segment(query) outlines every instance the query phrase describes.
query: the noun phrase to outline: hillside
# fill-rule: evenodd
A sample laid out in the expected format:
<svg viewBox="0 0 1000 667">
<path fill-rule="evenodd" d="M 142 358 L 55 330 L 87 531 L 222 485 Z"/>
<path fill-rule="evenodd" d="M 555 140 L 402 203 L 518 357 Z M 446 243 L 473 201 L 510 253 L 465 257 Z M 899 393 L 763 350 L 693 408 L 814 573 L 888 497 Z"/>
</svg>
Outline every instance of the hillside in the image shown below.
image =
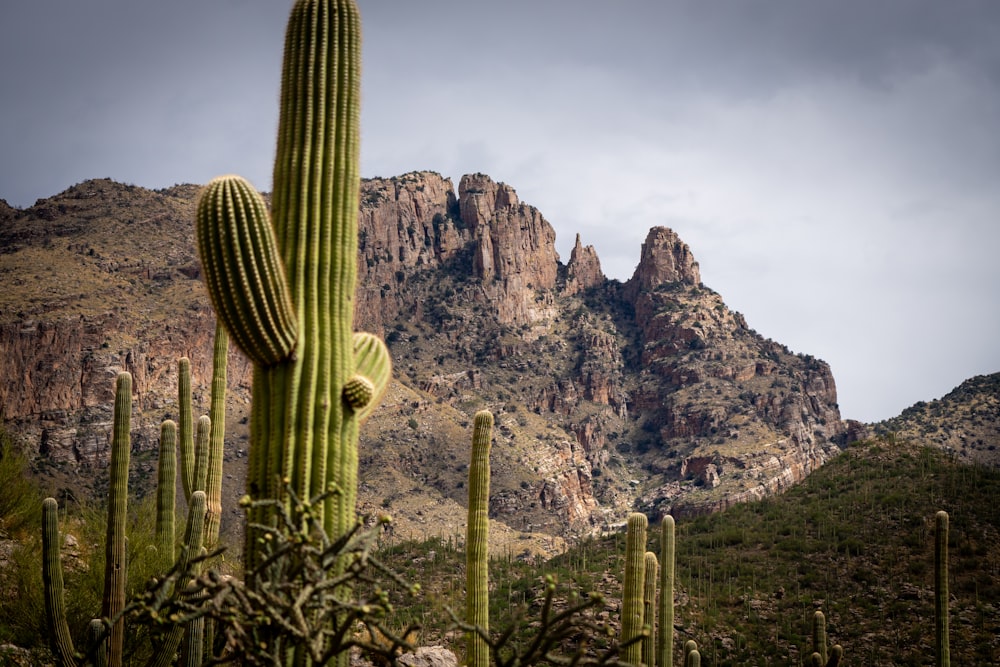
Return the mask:
<svg viewBox="0 0 1000 667">
<path fill-rule="evenodd" d="M 995 466 L 1000 465 L 1000 373 L 970 378 L 940 399 L 919 402 L 903 411 L 899 416 L 875 425 L 875 431 L 885 437 L 917 441 L 943 449 L 965 462 L 985 464 Z"/>
<path fill-rule="evenodd" d="M 385 336 L 395 360 L 396 383 L 362 435 L 361 508 L 388 510 L 399 518 L 399 533 L 418 537 L 461 532 L 469 421 L 476 408 L 490 407 L 498 421 L 491 514 L 517 539 L 544 553 L 561 549 L 562 539 L 607 529 L 636 507 L 652 516 L 701 514 L 772 493 L 803 479 L 860 433 L 840 419 L 834 379 L 827 364 L 760 336 L 702 281 L 693 252 L 673 231 L 659 226 L 649 231 L 634 276 L 624 283 L 604 278 L 595 249 L 578 239 L 566 264 L 557 256 L 553 229 L 538 210 L 520 200 L 513 188 L 481 174 L 464 175 L 458 187 L 434 172 L 416 172 L 362 183 L 356 326 Z M 134 374 L 136 481 L 141 487 L 152 474 L 159 420 L 176 413 L 176 358 L 191 357 L 196 405 L 207 406 L 213 320 L 193 248 L 192 216 L 197 187 L 188 184 L 155 192 L 103 179 L 80 183 L 25 210 L 4 209 L 0 224 L 0 393 L 4 422 L 39 461 L 51 484 L 73 495 L 94 482 L 107 457 L 112 378 L 119 369 Z M 251 368 L 235 350 L 230 359 L 227 431 L 227 497 L 240 496 Z"/>
<path fill-rule="evenodd" d="M 934 513 L 942 508 L 949 512 L 950 612 L 951 656 L 954 664 L 997 665 L 1000 656 L 1000 473 L 996 469 L 959 463 L 940 450 L 900 441 L 871 440 L 853 445 L 795 487 L 764 500 L 735 506 L 723 512 L 677 522 L 675 647 L 692 638 L 700 645 L 703 665 L 796 665 L 806 658 L 813 610 L 824 611 L 830 643 L 841 643 L 846 665 L 933 665 L 934 611 Z M 542 574 L 553 574 L 561 583 L 558 598 L 565 603 L 570 593 L 600 591 L 607 597 L 602 618 L 616 621 L 624 562 L 624 535 L 617 533 L 601 539 L 587 540 L 545 563 L 499 558 L 493 565 L 492 627 L 499 628 L 519 614 L 537 613 Z M 455 563 L 465 562 L 462 554 L 446 542 L 393 544 L 389 561 L 412 580 L 423 582 L 424 599 L 404 606 L 397 623 L 420 618 L 425 626 L 422 643 L 450 642 L 444 606 L 462 607 L 462 586 L 455 586 Z M 651 530 L 648 549 L 659 552 L 655 530 Z"/>
</svg>

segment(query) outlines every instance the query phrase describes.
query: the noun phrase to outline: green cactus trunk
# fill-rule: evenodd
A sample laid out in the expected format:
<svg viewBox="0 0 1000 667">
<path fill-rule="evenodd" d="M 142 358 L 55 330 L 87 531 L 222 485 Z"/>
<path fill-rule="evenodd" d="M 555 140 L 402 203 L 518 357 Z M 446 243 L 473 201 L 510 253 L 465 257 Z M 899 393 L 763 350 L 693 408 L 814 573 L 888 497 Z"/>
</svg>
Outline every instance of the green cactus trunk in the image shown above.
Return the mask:
<svg viewBox="0 0 1000 667">
<path fill-rule="evenodd" d="M 303 500 L 332 489 L 322 509 L 323 527 L 332 538 L 341 535 L 355 523 L 358 425 L 384 391 L 391 371 L 387 348 L 373 336 L 352 334 L 357 255 L 360 21 L 355 3 L 348 0 L 301 0 L 293 7 L 286 35 L 271 222 L 261 196 L 245 181 L 232 175 L 215 179 L 205 188 L 197 206 L 197 237 L 207 285 L 216 311 L 234 340 L 255 364 L 247 494 L 254 499 L 280 498 L 286 482 Z M 250 573 L 259 561 L 260 554 L 252 531 L 248 531 L 245 558 Z M 247 522 L 271 524 L 270 509 L 252 509 Z"/>
<path fill-rule="evenodd" d="M 221 502 L 226 410 L 227 361 L 229 344 L 229 336 L 221 321 L 217 321 L 214 340 L 213 359 L 213 370 L 210 412 L 211 426 L 209 442 L 207 478 L 206 482 L 207 510 L 205 522 L 205 545 L 210 551 L 218 542 L 221 522 L 222 508 Z"/>
<path fill-rule="evenodd" d="M 648 667 L 656 667 L 657 660 L 656 651 L 656 590 L 659 566 L 655 552 L 646 552 L 644 558 L 644 614 L 643 623 L 649 633 L 642 643 L 642 649 L 643 663 Z"/>
<path fill-rule="evenodd" d="M 61 562 L 60 541 L 58 530 L 58 505 L 54 498 L 47 498 L 43 501 L 42 512 L 42 574 L 45 597 L 45 610 L 50 636 L 52 651 L 62 667 L 75 667 L 74 646 L 66 618 L 65 599 Z"/>
<path fill-rule="evenodd" d="M 176 493 L 176 452 L 177 426 L 172 420 L 166 420 L 161 423 L 158 469 L 156 504 L 157 508 L 155 533 L 157 549 L 160 556 L 160 562 L 165 571 L 174 564 Z"/>
<path fill-rule="evenodd" d="M 469 480 L 468 518 L 466 539 L 467 583 L 466 622 L 485 631 L 489 629 L 488 559 L 490 466 L 489 458 L 494 418 L 490 412 L 484 410 L 475 414 Z M 489 663 L 489 649 L 485 640 L 475 632 L 469 632 L 467 640 L 467 666 L 472 667 L 487 667 Z"/>
<path fill-rule="evenodd" d="M 935 517 L 935 606 L 936 662 L 937 667 L 950 667 L 949 611 L 948 607 L 949 597 L 948 574 L 948 541 L 949 519 L 948 513 L 944 511 L 938 511 Z"/>
<path fill-rule="evenodd" d="M 193 415 L 190 360 L 186 357 L 178 359 L 178 444 L 182 485 L 185 501 L 189 504 L 191 494 L 194 489 L 194 426 Z"/>
<path fill-rule="evenodd" d="M 114 619 L 125 607 L 126 557 L 125 549 L 127 512 L 128 478 L 130 451 L 130 428 L 132 401 L 132 379 L 130 373 L 122 372 L 117 375 L 111 453 L 109 494 L 108 499 L 108 519 L 105 548 L 106 560 L 103 603 L 101 613 L 105 619 Z M 123 663 L 124 622 L 120 618 L 111 626 L 108 648 L 108 660 L 110 665 L 117 667 Z"/>
<path fill-rule="evenodd" d="M 675 538 L 675 522 L 673 517 L 668 515 L 661 522 L 660 594 L 659 605 L 659 631 L 657 637 L 659 660 L 661 667 L 672 667 L 673 654 L 674 596 Z"/>
<path fill-rule="evenodd" d="M 621 643 L 629 642 L 642 634 L 644 605 L 643 605 L 646 533 L 648 521 L 645 515 L 640 513 L 631 513 L 627 521 L 627 529 L 623 597 L 621 611 Z M 640 664 L 642 659 L 642 641 L 637 641 L 626 647 L 622 655 L 623 661 L 634 664 Z"/>
</svg>

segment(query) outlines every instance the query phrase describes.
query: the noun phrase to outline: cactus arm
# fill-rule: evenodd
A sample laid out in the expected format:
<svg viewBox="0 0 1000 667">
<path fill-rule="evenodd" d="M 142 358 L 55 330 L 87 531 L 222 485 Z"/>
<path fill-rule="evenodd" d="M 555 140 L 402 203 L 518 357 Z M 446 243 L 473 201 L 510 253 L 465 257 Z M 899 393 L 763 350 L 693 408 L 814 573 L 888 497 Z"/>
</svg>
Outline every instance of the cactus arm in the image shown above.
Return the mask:
<svg viewBox="0 0 1000 667">
<path fill-rule="evenodd" d="M 621 640 L 623 644 L 632 640 L 642 634 L 643 622 L 644 559 L 648 520 L 644 514 L 635 512 L 629 515 L 627 522 L 627 528 L 623 598 L 621 612 Z M 624 648 L 623 661 L 638 665 L 642 658 L 642 642 L 634 642 Z"/>
<path fill-rule="evenodd" d="M 206 510 L 205 543 L 207 548 L 212 549 L 218 541 L 221 521 L 222 507 L 221 501 L 225 428 L 227 365 L 229 338 L 225 327 L 221 322 L 217 322 L 214 341 L 213 366 L 210 413 L 211 425 L 208 454 L 208 464 L 206 486 L 207 505 Z"/>
<path fill-rule="evenodd" d="M 656 667 L 657 660 L 656 651 L 656 590 L 659 564 L 654 552 L 646 552 L 644 556 L 644 593 L 643 597 L 644 611 L 643 624 L 648 630 L 648 635 L 642 642 L 643 663 L 648 667 Z"/>
<path fill-rule="evenodd" d="M 825 667 L 838 667 L 843 655 L 843 649 L 841 645 L 837 644 L 830 648 L 830 655 Z"/>
<path fill-rule="evenodd" d="M 672 667 L 673 659 L 673 637 L 674 611 L 673 602 L 675 555 L 675 522 L 672 516 L 666 515 L 661 522 L 661 554 L 659 616 L 660 620 L 658 638 L 658 646 L 659 660 L 661 667 Z"/>
<path fill-rule="evenodd" d="M 164 567 L 168 569 L 174 564 L 176 489 L 176 424 L 171 420 L 166 420 L 161 423 L 156 502 L 157 506 L 156 523 L 155 529 L 157 549 Z"/>
<path fill-rule="evenodd" d="M 474 418 L 471 459 L 469 473 L 469 491 L 466 548 L 467 565 L 466 569 L 467 585 L 466 622 L 485 631 L 489 630 L 488 553 L 489 525 L 488 511 L 489 507 L 490 466 L 489 457 L 494 419 L 489 411 L 484 410 L 477 413 Z M 467 638 L 467 666 L 472 667 L 488 667 L 490 658 L 489 649 L 483 637 L 478 632 L 469 632 Z"/>
<path fill-rule="evenodd" d="M 936 667 L 950 667 L 949 619 L 948 614 L 949 591 L 948 582 L 948 541 L 949 519 L 948 512 L 940 511 L 935 514 L 935 623 L 936 649 Z"/>
<path fill-rule="evenodd" d="M 355 363 L 355 378 L 361 377 L 372 384 L 372 395 L 363 403 L 355 404 L 348 400 L 356 410 L 359 421 L 363 424 L 380 402 L 387 388 L 391 378 L 392 366 L 388 349 L 382 340 L 372 334 L 360 332 L 353 335 Z"/>
<path fill-rule="evenodd" d="M 223 176 L 214 179 L 204 188 L 198 201 L 196 232 L 198 247 L 210 296 L 217 314 L 240 348 L 253 361 L 268 366 L 287 359 L 295 346 L 296 322 L 265 203 L 259 193 L 244 179 L 234 176 Z"/>
<path fill-rule="evenodd" d="M 697 648 L 695 648 L 687 654 L 685 663 L 686 667 L 700 667 L 700 653 Z"/>
<path fill-rule="evenodd" d="M 195 441 L 195 459 L 193 483 L 193 490 L 205 492 L 206 488 L 208 470 L 209 450 L 209 444 L 212 425 L 210 417 L 206 415 L 199 416 L 197 427 L 197 433 Z"/>
<path fill-rule="evenodd" d="M 52 498 L 46 498 L 42 503 L 42 575 L 45 597 L 45 609 L 53 652 L 62 667 L 75 667 L 74 648 L 66 617 L 58 524 L 58 508 L 56 500 Z"/>
<path fill-rule="evenodd" d="M 117 375 L 114 411 L 108 504 L 108 518 L 105 549 L 106 558 L 104 592 L 102 607 L 102 616 L 107 619 L 116 619 L 111 628 L 108 649 L 109 664 L 117 666 L 122 664 L 124 633 L 124 623 L 120 615 L 125 603 L 126 564 L 125 559 L 125 536 L 127 513 L 128 474 L 130 451 L 130 429 L 132 398 L 132 379 L 130 373 L 122 372 Z"/>
<path fill-rule="evenodd" d="M 178 360 L 178 444 L 183 492 L 186 502 L 190 502 L 190 496 L 194 489 L 194 429 L 192 401 L 190 359 L 183 357 Z"/>
</svg>

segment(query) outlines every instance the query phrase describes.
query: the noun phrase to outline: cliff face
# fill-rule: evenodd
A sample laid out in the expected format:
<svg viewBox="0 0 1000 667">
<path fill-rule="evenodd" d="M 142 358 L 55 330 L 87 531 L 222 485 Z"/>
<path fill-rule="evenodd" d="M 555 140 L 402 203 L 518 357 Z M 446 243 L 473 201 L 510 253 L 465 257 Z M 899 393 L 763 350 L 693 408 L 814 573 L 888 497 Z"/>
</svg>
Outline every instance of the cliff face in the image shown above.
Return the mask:
<svg viewBox="0 0 1000 667">
<path fill-rule="evenodd" d="M 423 172 L 362 182 L 356 328 L 383 333 L 392 351 L 398 378 L 389 399 L 362 433 L 362 507 L 382 507 L 397 515 L 412 514 L 415 500 L 455 509 L 464 502 L 470 415 L 481 406 L 497 414 L 492 511 L 512 529 L 569 536 L 614 522 L 634 506 L 656 513 L 704 511 L 767 493 L 799 480 L 834 452 L 845 431 L 837 409 L 835 384 L 827 364 L 759 337 L 702 282 L 691 249 L 668 228 L 653 228 L 646 239 L 634 277 L 624 284 L 604 278 L 596 251 L 578 238 L 565 266 L 555 251 L 555 232 L 538 210 L 520 201 L 514 189 L 480 174 L 463 176 L 456 192 L 449 178 Z M 41 457 L 85 470 L 106 460 L 114 373 L 125 368 L 136 377 L 135 447 L 141 451 L 154 449 L 159 420 L 176 412 L 176 358 L 192 358 L 196 404 L 207 406 L 213 319 L 194 256 L 191 221 L 196 186 L 180 186 L 156 192 L 105 181 L 88 181 L 23 211 L 9 209 L 0 222 L 0 364 L 0 394 L 5 422 Z M 230 359 L 228 458 L 236 477 L 247 437 L 245 421 L 251 369 L 235 350 Z"/>
</svg>

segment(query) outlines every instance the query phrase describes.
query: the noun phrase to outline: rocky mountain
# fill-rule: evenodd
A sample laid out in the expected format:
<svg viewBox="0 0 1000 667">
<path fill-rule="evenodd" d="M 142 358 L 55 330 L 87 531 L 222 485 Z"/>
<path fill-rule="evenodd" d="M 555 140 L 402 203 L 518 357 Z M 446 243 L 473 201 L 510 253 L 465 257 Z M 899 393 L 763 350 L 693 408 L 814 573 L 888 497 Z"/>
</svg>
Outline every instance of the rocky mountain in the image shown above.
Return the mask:
<svg viewBox="0 0 1000 667">
<path fill-rule="evenodd" d="M 1000 466 L 1000 372 L 970 378 L 941 398 L 917 403 L 904 410 L 899 416 L 875 425 L 873 431 L 889 440 L 908 440 L 942 448 L 963 463 L 972 463 Z"/>
<path fill-rule="evenodd" d="M 802 479 L 863 430 L 840 419 L 834 380 L 827 364 L 760 336 L 703 283 L 692 251 L 671 229 L 650 229 L 633 277 L 624 283 L 604 277 L 596 251 L 578 238 L 565 265 L 555 251 L 555 231 L 536 208 L 520 201 L 513 188 L 481 174 L 464 175 L 456 191 L 450 179 L 427 171 L 362 183 L 356 327 L 384 335 L 396 362 L 396 382 L 362 434 L 361 509 L 391 511 L 398 533 L 417 536 L 462 534 L 471 419 L 474 410 L 488 406 L 497 416 L 491 507 L 506 549 L 555 551 L 565 538 L 611 527 L 635 507 L 652 515 L 707 512 L 774 492 Z M 176 358 L 191 357 L 196 403 L 207 410 L 214 318 L 202 286 L 191 230 L 197 186 L 185 185 L 158 191 L 93 179 L 23 210 L 0 206 L 0 401 L 4 422 L 39 459 L 39 468 L 84 482 L 97 476 L 107 457 L 113 376 L 121 368 L 134 373 L 135 413 L 133 420 L 137 483 L 153 477 L 158 421 L 176 414 Z M 251 368 L 237 351 L 231 352 L 227 433 L 227 485 L 233 499 L 240 494 Z"/>
</svg>

